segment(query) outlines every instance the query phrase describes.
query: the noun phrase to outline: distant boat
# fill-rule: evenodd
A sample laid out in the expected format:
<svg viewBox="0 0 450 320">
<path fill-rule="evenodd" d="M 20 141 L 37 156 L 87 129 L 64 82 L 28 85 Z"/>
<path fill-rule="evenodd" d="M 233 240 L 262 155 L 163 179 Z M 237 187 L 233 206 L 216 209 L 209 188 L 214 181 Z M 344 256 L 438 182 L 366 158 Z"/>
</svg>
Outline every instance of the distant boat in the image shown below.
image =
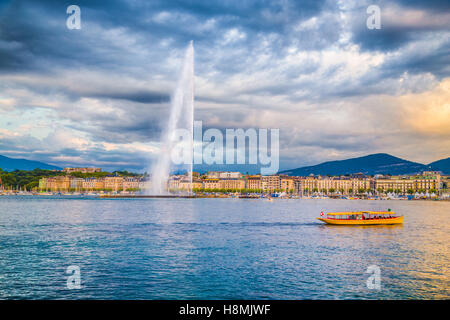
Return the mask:
<svg viewBox="0 0 450 320">
<path fill-rule="evenodd" d="M 403 216 L 398 216 L 395 212 L 391 211 L 382 212 L 372 211 L 361 211 L 359 212 L 334 212 L 325 214 L 321 211 L 321 218 L 316 218 L 319 220 L 324 222 L 328 224 L 339 225 L 380 225 L 403 224 Z"/>
</svg>

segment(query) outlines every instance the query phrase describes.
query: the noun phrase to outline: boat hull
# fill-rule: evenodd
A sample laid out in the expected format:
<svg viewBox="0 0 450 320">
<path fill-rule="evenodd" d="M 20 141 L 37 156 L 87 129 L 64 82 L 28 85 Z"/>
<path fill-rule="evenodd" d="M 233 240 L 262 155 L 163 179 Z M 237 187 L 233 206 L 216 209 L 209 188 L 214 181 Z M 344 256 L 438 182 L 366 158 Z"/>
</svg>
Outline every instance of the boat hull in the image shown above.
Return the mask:
<svg viewBox="0 0 450 320">
<path fill-rule="evenodd" d="M 324 222 L 328 224 L 337 225 L 383 225 L 402 224 L 403 222 L 403 216 L 399 217 L 383 219 L 378 219 L 358 220 L 338 219 L 316 218 L 319 220 Z"/>
</svg>

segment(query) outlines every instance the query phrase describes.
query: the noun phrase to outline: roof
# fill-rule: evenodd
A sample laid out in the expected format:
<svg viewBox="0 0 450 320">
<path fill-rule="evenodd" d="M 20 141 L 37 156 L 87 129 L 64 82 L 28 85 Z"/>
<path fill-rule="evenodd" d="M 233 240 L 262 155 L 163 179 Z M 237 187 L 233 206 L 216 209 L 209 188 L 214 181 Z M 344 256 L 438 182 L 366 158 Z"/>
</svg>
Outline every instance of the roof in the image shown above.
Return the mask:
<svg viewBox="0 0 450 320">
<path fill-rule="evenodd" d="M 392 215 L 396 213 L 393 211 L 377 212 L 379 211 L 360 211 L 358 212 L 335 212 L 325 213 L 328 215 L 362 215 L 360 214 L 367 213 L 377 215 L 384 215 L 382 214 L 388 215 Z"/>
</svg>

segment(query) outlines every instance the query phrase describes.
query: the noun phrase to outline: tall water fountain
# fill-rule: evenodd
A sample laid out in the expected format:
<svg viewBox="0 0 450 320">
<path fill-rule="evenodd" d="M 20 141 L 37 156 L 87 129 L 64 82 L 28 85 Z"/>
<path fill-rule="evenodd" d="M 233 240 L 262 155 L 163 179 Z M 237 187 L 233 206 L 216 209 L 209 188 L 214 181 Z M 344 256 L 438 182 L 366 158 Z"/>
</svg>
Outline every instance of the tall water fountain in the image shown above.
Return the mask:
<svg viewBox="0 0 450 320">
<path fill-rule="evenodd" d="M 187 149 L 191 151 L 190 158 L 190 163 L 186 164 L 188 167 L 190 186 L 192 186 L 193 133 L 194 113 L 194 52 L 193 41 L 191 41 L 186 50 L 183 64 L 176 88 L 171 99 L 171 108 L 169 120 L 167 126 L 163 131 L 161 139 L 161 150 L 155 163 L 153 164 L 151 172 L 152 176 L 149 191 L 151 195 L 160 195 L 167 194 L 167 183 L 172 165 L 172 160 L 171 156 L 175 146 L 178 144 L 176 131 L 180 129 L 185 130 L 189 133 L 189 145 Z"/>
</svg>

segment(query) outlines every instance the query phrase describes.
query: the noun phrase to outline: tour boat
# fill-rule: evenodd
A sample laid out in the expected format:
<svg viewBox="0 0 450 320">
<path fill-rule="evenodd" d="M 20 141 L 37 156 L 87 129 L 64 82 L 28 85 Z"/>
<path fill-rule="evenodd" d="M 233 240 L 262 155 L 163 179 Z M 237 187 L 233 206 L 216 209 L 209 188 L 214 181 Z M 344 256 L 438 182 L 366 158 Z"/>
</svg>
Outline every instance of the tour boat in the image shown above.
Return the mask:
<svg viewBox="0 0 450 320">
<path fill-rule="evenodd" d="M 403 216 L 396 215 L 396 213 L 392 211 L 379 212 L 377 211 L 360 211 L 358 212 L 334 212 L 325 214 L 321 211 L 321 217 L 316 219 L 324 222 L 328 224 L 339 225 L 380 225 L 403 224 Z"/>
</svg>

